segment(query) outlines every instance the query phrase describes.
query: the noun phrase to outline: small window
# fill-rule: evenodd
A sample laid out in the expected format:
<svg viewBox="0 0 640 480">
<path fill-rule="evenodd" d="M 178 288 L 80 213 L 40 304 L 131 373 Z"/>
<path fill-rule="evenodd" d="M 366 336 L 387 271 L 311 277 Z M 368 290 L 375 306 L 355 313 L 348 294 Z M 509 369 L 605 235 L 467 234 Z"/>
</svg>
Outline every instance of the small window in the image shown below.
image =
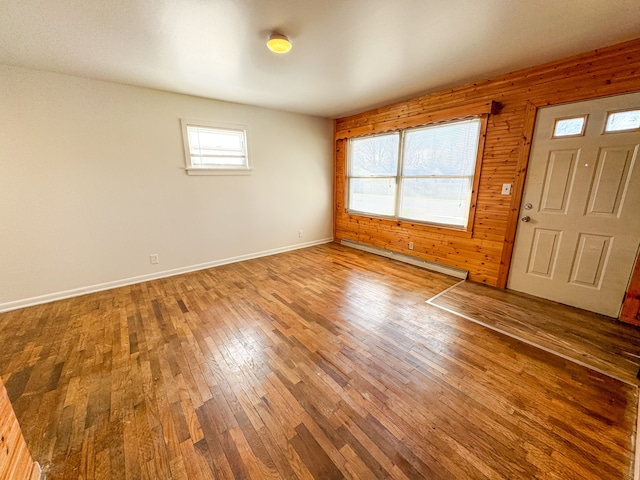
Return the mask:
<svg viewBox="0 0 640 480">
<path fill-rule="evenodd" d="M 481 117 L 398 131 L 388 134 L 355 138 L 350 139 L 348 174 L 348 209 L 349 213 L 374 215 L 466 230 L 468 228 L 474 181 L 478 163 L 480 134 L 483 122 Z"/>
<path fill-rule="evenodd" d="M 635 109 L 631 110 L 612 112 L 608 112 L 605 130 L 606 133 L 618 132 L 636 130 L 640 130 L 640 109 Z"/>
<path fill-rule="evenodd" d="M 553 138 L 561 138 L 568 137 L 583 136 L 585 131 L 587 117 L 585 114 L 584 116 L 556 119 L 553 132 Z"/>
<path fill-rule="evenodd" d="M 208 122 L 187 120 L 182 119 L 182 124 L 187 174 L 192 175 L 209 175 L 250 174 L 251 170 L 249 166 L 246 137 L 246 128 L 242 126 L 213 124 Z"/>
</svg>

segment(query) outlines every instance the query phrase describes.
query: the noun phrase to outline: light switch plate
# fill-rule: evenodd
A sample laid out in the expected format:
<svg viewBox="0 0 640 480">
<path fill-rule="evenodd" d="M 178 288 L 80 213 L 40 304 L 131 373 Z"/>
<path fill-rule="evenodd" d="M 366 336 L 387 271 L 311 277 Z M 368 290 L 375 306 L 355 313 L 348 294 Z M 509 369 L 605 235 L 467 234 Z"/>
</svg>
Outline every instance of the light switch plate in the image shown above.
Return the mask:
<svg viewBox="0 0 640 480">
<path fill-rule="evenodd" d="M 509 195 L 511 191 L 511 184 L 506 183 L 502 185 L 502 192 L 501 190 L 502 195 Z"/>
</svg>

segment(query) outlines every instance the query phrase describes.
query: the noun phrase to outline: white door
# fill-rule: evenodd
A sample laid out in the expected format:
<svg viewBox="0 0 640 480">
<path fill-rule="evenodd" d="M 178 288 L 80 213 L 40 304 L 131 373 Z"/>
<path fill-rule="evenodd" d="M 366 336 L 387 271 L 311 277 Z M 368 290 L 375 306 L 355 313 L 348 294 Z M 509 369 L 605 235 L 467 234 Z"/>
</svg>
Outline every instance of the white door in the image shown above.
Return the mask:
<svg viewBox="0 0 640 480">
<path fill-rule="evenodd" d="M 614 317 L 618 315 L 640 242 L 640 166 L 638 162 L 640 139 L 640 93 L 539 109 L 537 116 L 526 181 L 508 283 L 508 288 Z"/>
</svg>

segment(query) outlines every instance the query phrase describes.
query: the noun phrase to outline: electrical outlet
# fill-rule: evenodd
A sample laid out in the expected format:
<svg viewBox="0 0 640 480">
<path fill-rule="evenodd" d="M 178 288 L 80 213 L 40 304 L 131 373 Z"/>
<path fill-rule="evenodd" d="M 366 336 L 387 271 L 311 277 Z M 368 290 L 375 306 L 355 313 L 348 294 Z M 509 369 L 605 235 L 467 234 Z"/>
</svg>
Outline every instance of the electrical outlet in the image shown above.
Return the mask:
<svg viewBox="0 0 640 480">
<path fill-rule="evenodd" d="M 159 255 L 157 254 L 152 254 L 148 257 L 150 257 L 150 263 L 153 264 L 159 264 Z"/>
<path fill-rule="evenodd" d="M 415 249 L 414 248 L 414 242 L 409 242 L 408 247 L 411 250 Z"/>
<path fill-rule="evenodd" d="M 501 194 L 504 195 L 509 195 L 511 191 L 511 184 L 506 183 L 502 185 L 502 189 Z"/>
<path fill-rule="evenodd" d="M 303 238 L 303 231 L 301 228 L 298 232 L 298 236 L 299 238 Z"/>
</svg>

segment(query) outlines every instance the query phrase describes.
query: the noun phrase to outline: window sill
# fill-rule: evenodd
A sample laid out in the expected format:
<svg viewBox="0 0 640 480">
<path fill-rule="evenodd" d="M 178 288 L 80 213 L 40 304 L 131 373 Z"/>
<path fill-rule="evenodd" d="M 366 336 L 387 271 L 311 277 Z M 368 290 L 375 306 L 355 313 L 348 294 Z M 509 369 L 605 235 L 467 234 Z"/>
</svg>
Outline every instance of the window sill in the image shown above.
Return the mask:
<svg viewBox="0 0 640 480">
<path fill-rule="evenodd" d="M 199 176 L 229 176 L 252 175 L 253 169 L 251 168 L 217 168 L 195 167 L 188 167 L 184 169 L 188 175 Z"/>
</svg>

